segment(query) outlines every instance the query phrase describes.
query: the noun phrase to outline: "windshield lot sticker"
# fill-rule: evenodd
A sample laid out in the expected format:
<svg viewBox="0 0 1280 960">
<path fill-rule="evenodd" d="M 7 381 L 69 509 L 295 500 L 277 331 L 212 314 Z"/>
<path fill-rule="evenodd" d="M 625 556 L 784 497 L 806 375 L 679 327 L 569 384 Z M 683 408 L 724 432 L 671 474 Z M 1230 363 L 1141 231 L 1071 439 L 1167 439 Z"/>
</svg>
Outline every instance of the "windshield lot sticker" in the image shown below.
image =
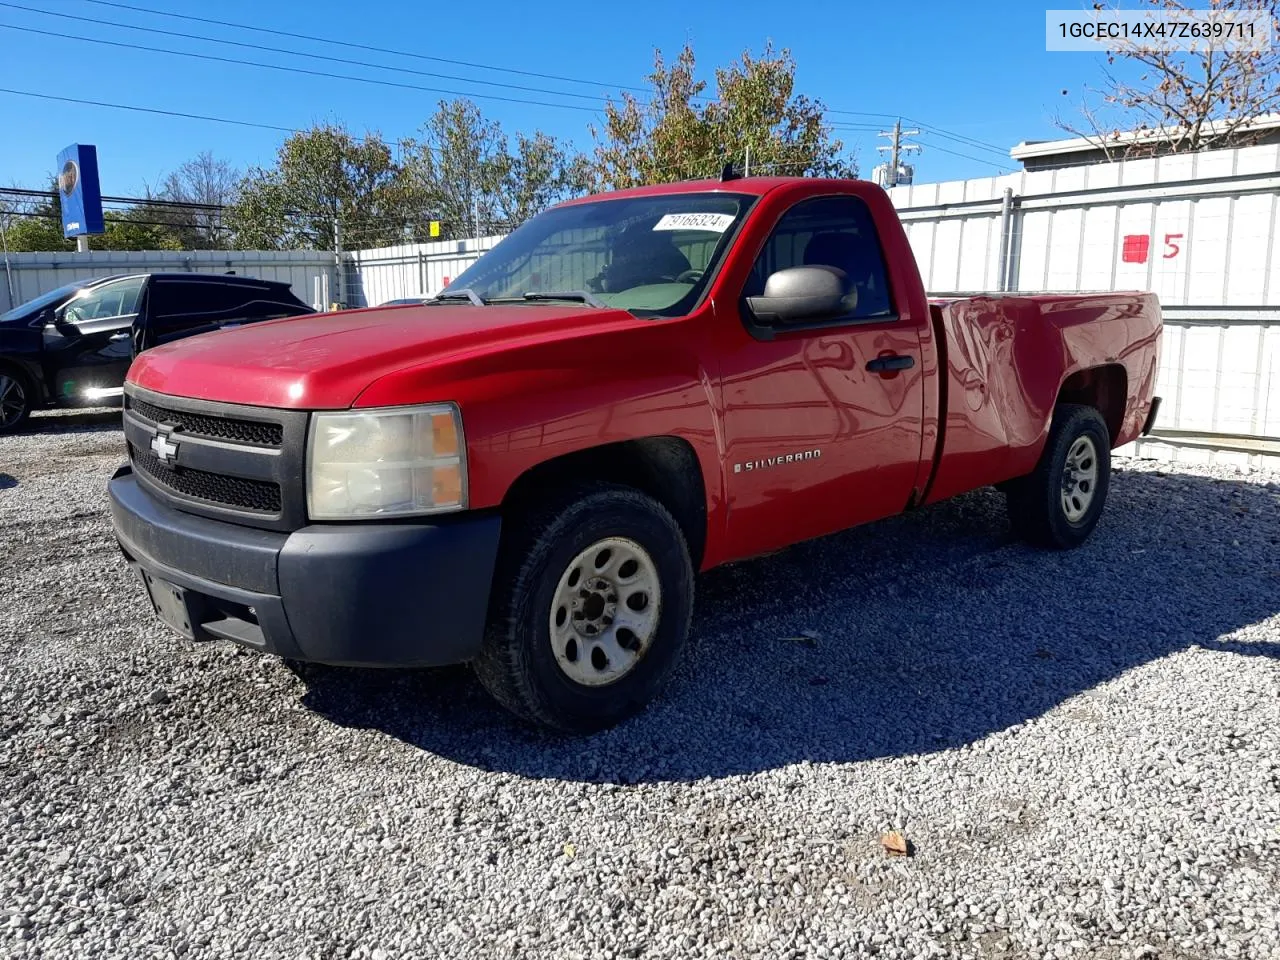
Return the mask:
<svg viewBox="0 0 1280 960">
<path fill-rule="evenodd" d="M 734 215 L 718 213 L 681 213 L 664 215 L 652 229 L 655 231 L 692 230 L 702 230 L 723 233 L 734 222 Z"/>
</svg>

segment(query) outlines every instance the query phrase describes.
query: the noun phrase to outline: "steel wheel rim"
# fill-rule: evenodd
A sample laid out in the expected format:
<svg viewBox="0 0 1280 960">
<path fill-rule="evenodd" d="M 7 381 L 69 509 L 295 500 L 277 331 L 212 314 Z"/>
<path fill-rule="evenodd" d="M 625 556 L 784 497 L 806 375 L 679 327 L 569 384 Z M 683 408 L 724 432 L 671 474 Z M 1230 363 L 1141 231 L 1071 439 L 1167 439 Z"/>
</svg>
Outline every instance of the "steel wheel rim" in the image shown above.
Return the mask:
<svg viewBox="0 0 1280 960">
<path fill-rule="evenodd" d="M 16 424 L 22 415 L 26 405 L 25 393 L 20 382 L 16 379 L 7 375 L 0 374 L 0 426 L 8 427 Z"/>
<path fill-rule="evenodd" d="M 567 678 L 582 686 L 599 687 L 615 683 L 631 673 L 650 649 L 660 616 L 661 590 L 656 566 L 646 550 L 633 540 L 617 537 L 604 538 L 584 549 L 569 563 L 558 581 L 549 613 L 550 642 L 558 666 Z"/>
<path fill-rule="evenodd" d="M 1064 467 L 1061 498 L 1063 510 L 1067 520 L 1072 523 L 1077 523 L 1086 515 L 1096 495 L 1099 470 L 1097 448 L 1090 436 L 1079 436 L 1072 444 L 1068 451 Z"/>
</svg>

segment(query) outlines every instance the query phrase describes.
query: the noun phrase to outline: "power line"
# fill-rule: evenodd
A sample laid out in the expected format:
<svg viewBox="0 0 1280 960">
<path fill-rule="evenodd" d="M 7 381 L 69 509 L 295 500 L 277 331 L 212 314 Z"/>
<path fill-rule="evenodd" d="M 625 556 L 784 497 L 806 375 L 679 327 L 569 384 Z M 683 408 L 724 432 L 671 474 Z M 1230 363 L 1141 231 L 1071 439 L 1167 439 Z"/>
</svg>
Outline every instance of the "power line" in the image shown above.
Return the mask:
<svg viewBox="0 0 1280 960">
<path fill-rule="evenodd" d="M 243 66 L 249 66 L 290 73 L 426 92 L 497 101 L 598 113 L 597 108 L 574 104 L 558 103 L 424 86 L 389 80 L 326 72 L 299 67 L 271 64 L 237 58 L 221 57 L 213 54 L 197 53 L 123 42 L 0 23 L 0 28 L 64 39 L 68 39 L 107 46 Z"/>
<path fill-rule="evenodd" d="M 0 6 L 59 18 L 112 27 L 268 52 L 427 77 L 431 77 L 509 89 L 596 101 L 605 101 L 606 97 L 595 95 L 553 90 L 547 88 L 464 77 L 456 75 L 381 64 L 359 60 L 291 50 L 283 48 L 130 24 L 45 10 L 20 4 L 0 0 Z"/>
<path fill-rule="evenodd" d="M 215 211 L 223 210 L 225 205 L 174 200 L 159 198 L 142 198 L 111 196 L 104 195 L 100 198 L 104 204 L 113 203 L 139 204 L 160 207 Z M 52 199 L 54 190 L 37 190 L 11 187 L 9 188 L 0 188 L 0 195 L 37 199 Z"/>
<path fill-rule="evenodd" d="M 649 93 L 647 89 L 519 69 L 463 60 L 439 57 L 413 52 L 375 46 L 228 21 L 176 13 L 107 0 L 83 0 L 89 3 L 148 14 L 297 39 L 441 63 L 557 81 L 610 87 L 636 92 Z"/>
<path fill-rule="evenodd" d="M 989 142 L 970 137 L 930 124 L 908 117 L 904 117 L 908 122 L 913 123 L 933 133 L 962 143 L 991 150 L 1004 156 L 1008 156 L 1008 150 Z"/>
<path fill-rule="evenodd" d="M 827 108 L 826 112 L 837 115 L 852 116 L 857 116 L 882 119 L 892 119 L 898 116 L 895 114 L 844 110 L 845 109 Z"/>
<path fill-rule="evenodd" d="M 940 146 L 935 143 L 921 142 L 931 150 L 935 150 L 1003 170 L 1005 166 L 990 160 L 962 153 Z"/>
<path fill-rule="evenodd" d="M 471 78 L 254 44 L 228 39 L 192 35 L 161 29 L 54 12 L 0 0 L 0 6 L 91 23 L 233 46 L 391 71 L 544 94 L 605 102 L 607 97 Z M 580 78 L 575 78 L 437 57 L 232 22 L 155 10 L 106 0 L 84 0 L 90 3 L 156 15 L 306 40 L 476 68 L 646 93 L 648 89 Z M 0 25 L 15 29 L 90 42 L 179 56 L 192 56 L 209 60 L 353 81 L 507 102 L 591 111 L 589 107 L 439 89 L 272 64 L 195 54 L 67 34 L 58 34 L 10 25 Z M 1005 156 L 1007 151 L 993 144 L 911 118 L 904 118 L 943 138 Z M 827 113 L 843 116 L 885 118 L 895 116 L 887 113 L 827 108 Z M 870 124 L 835 123 L 832 128 L 859 131 L 869 131 Z M 221 119 L 219 122 L 251 124 Z"/>
<path fill-rule="evenodd" d="M 9 211 L 0 211 L 0 216 L 8 217 L 8 216 L 61 221 L 60 215 L 55 213 L 47 213 L 36 211 L 23 211 L 11 210 Z M 123 224 L 162 227 L 172 229 L 180 229 L 183 225 L 170 222 L 123 218 L 107 222 Z M 230 230 L 232 228 L 219 224 L 200 225 L 200 229 Z M 113 210 L 112 213 L 119 212 Z"/>
<path fill-rule="evenodd" d="M 10 2 L 0 2 L 2 6 L 92 23 L 234 46 L 397 72 L 572 98 L 604 101 L 609 98 L 596 95 L 574 93 L 432 72 L 254 44 L 228 39 L 192 35 L 174 31 L 66 14 L 59 14 Z M 89 3 L 156 15 L 317 42 L 481 69 L 643 93 L 652 93 L 649 89 L 590 79 L 568 77 L 474 62 L 438 57 L 238 23 L 157 10 L 106 0 L 83 0 Z M 907 121 L 928 129 L 945 138 L 1005 155 L 1007 151 L 993 144 L 911 118 L 905 117 Z M 834 115 L 886 119 L 897 116 L 889 113 L 826 108 L 826 112 Z M 844 129 L 863 129 L 852 124 L 842 124 Z M 709 101 L 710 97 L 697 97 L 698 100 Z"/>
<path fill-rule="evenodd" d="M 234 119 L 224 117 L 129 104 L 123 104 L 84 98 L 70 97 L 4 87 L 0 87 L 0 93 L 36 99 L 87 106 L 210 122 L 293 134 L 303 132 L 302 128 Z M 930 148 L 962 158 L 1003 169 L 1003 167 L 991 161 L 944 148 L 936 144 L 928 144 Z M 875 127 L 856 128 L 852 125 L 832 125 L 838 129 L 864 129 L 868 131 Z M 417 144 L 421 148 L 440 155 L 439 149 L 425 144 Z M 366 139 L 352 134 L 352 139 L 360 141 Z M 939 135 L 936 130 L 931 130 L 929 135 Z M 48 193 L 40 192 L 41 197 Z M 135 202 L 147 202 L 139 199 Z"/>
<path fill-rule="evenodd" d="M 293 134 L 307 132 L 302 128 L 254 122 L 221 117 L 135 105 L 122 104 L 41 93 L 10 88 L 0 87 L 0 93 L 4 93 L 24 97 L 98 107 L 204 121 L 269 130 Z M 440 156 L 444 155 L 442 150 L 424 143 L 415 143 L 416 148 Z M 347 133 L 353 141 L 364 142 L 369 138 Z M 405 141 L 398 141 L 392 145 L 403 148 Z"/>
<path fill-rule="evenodd" d="M 932 125 L 903 116 L 902 120 L 912 123 L 919 127 L 924 134 L 940 137 L 967 146 L 993 153 L 1003 157 L 1008 157 L 1008 151 L 982 141 L 973 140 Z M 876 126 L 838 122 L 831 124 L 832 129 L 838 131 L 867 132 L 880 129 Z"/>
<path fill-rule="evenodd" d="M 68 97 L 9 88 L 0 87 L 0 92 L 18 96 L 92 106 L 153 114 L 187 119 L 191 119 L 291 133 L 301 132 L 297 128 L 198 114 L 142 106 L 121 104 L 80 98 Z"/>
<path fill-rule="evenodd" d="M 920 124 L 925 135 L 941 137 L 950 141 L 958 143 L 964 146 L 982 150 L 999 155 L 1003 158 L 1008 158 L 1009 154 L 1007 150 L 986 146 L 981 143 L 973 143 L 956 136 L 950 135 L 935 128 L 931 128 L 926 125 Z"/>
</svg>

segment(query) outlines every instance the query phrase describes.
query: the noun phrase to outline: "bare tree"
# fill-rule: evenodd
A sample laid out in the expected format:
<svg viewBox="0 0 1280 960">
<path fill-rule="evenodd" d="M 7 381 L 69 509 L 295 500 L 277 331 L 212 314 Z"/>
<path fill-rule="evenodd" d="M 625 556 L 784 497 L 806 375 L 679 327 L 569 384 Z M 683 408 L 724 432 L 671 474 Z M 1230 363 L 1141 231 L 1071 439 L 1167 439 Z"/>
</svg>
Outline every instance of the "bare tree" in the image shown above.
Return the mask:
<svg viewBox="0 0 1280 960">
<path fill-rule="evenodd" d="M 1256 141 L 1262 132 L 1253 129 L 1254 120 L 1280 108 L 1280 43 L 1265 51 L 1219 43 L 1193 52 L 1154 48 L 1132 43 L 1108 53 L 1103 85 L 1081 106 L 1081 120 L 1073 121 L 1056 118 L 1057 126 L 1098 146 L 1109 160 L 1160 153 L 1182 153 L 1215 148 L 1245 146 Z M 1279 0 L 1210 0 L 1209 8 L 1218 12 L 1264 12 L 1271 18 L 1273 38 L 1280 37 Z M 1173 15 L 1204 12 L 1203 0 L 1145 0 L 1145 9 Z M 1094 10 L 1114 9 L 1097 1 Z M 1137 136 L 1123 136 L 1121 131 L 1131 131 Z M 1126 78 L 1137 71 L 1137 80 Z"/>
<path fill-rule="evenodd" d="M 159 199 L 222 208 L 235 201 L 241 174 L 225 160 L 214 157 L 210 151 L 204 151 L 181 165 L 166 177 L 159 192 Z M 221 210 L 193 208 L 188 212 L 184 210 L 182 220 L 192 228 L 194 245 L 208 249 L 218 247 L 220 239 L 225 240 Z"/>
</svg>

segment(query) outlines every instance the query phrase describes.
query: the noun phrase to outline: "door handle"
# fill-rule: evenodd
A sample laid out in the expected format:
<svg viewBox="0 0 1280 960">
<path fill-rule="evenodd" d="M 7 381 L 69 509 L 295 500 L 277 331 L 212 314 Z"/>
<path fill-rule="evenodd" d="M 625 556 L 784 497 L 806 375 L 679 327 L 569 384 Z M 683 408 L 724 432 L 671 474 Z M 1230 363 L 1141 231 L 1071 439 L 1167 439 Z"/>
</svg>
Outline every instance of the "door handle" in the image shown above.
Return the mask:
<svg viewBox="0 0 1280 960">
<path fill-rule="evenodd" d="M 123 331 L 111 335 L 109 339 L 111 341 L 117 341 L 126 340 L 131 338 L 131 332 Z"/>
<path fill-rule="evenodd" d="M 878 357 L 865 364 L 868 371 L 880 373 L 904 370 L 914 366 L 914 358 L 907 355 L 891 355 Z"/>
</svg>

